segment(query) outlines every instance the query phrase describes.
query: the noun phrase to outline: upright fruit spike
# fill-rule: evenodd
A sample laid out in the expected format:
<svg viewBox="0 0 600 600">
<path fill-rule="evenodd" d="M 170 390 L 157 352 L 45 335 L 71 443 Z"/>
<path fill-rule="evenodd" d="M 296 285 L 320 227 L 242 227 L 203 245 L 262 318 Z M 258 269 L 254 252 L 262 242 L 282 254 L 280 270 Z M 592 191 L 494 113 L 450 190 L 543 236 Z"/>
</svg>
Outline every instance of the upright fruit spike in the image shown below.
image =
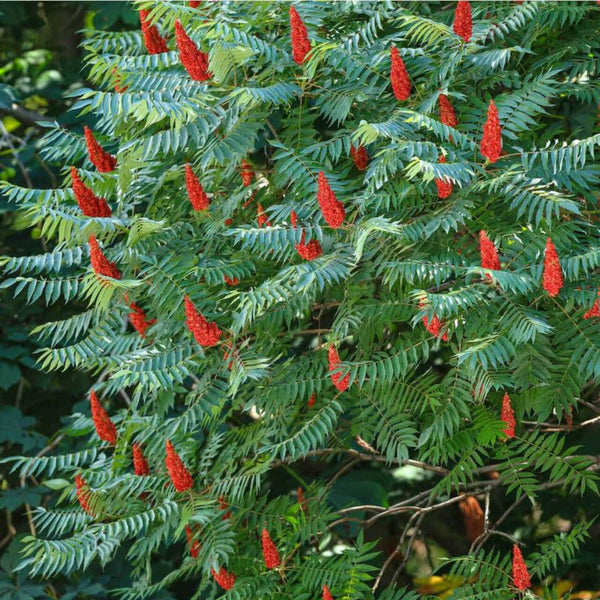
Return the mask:
<svg viewBox="0 0 600 600">
<path fill-rule="evenodd" d="M 149 54 L 157 54 L 165 52 L 168 52 L 168 47 L 165 40 L 160 34 L 156 26 L 151 23 L 148 18 L 149 10 L 140 10 L 139 13 L 144 42 L 147 50 Z"/>
<path fill-rule="evenodd" d="M 406 100 L 410 97 L 411 89 L 411 83 L 404 63 L 395 46 L 391 46 L 391 65 L 390 78 L 393 91 L 396 99 L 402 101 Z"/>
<path fill-rule="evenodd" d="M 195 211 L 201 211 L 208 210 L 210 204 L 209 199 L 202 186 L 199 180 L 192 169 L 191 165 L 187 164 L 185 166 L 185 172 L 186 188 L 189 200 L 192 206 Z"/>
<path fill-rule="evenodd" d="M 455 12 L 455 19 L 453 25 L 453 29 L 456 34 L 462 38 L 465 42 L 469 43 L 472 33 L 472 15 L 470 2 L 467 0 L 459 0 Z"/>
<path fill-rule="evenodd" d="M 292 51 L 293 60 L 299 65 L 303 63 L 311 49 L 311 44 L 308 36 L 306 27 L 300 16 L 294 6 L 292 4 L 289 9 L 290 28 Z"/>
<path fill-rule="evenodd" d="M 358 148 L 354 148 L 354 146 L 351 146 L 350 150 L 352 158 L 357 169 L 363 171 L 367 168 L 369 159 L 368 154 L 366 149 L 363 145 L 359 145 Z"/>
<path fill-rule="evenodd" d="M 349 373 L 344 376 L 342 373 L 333 373 L 337 368 L 341 362 L 338 352 L 334 345 L 331 344 L 328 351 L 329 372 L 331 373 L 331 380 L 335 387 L 341 392 L 348 390 L 350 375 Z"/>
<path fill-rule="evenodd" d="M 94 518 L 95 515 L 91 509 L 89 501 L 90 501 L 91 493 L 87 483 L 83 477 L 79 475 L 75 475 L 76 496 L 80 505 L 84 511 Z"/>
<path fill-rule="evenodd" d="M 481 266 L 486 269 L 497 270 L 501 269 L 498 255 L 495 247 L 493 243 L 489 238 L 484 230 L 481 230 L 479 235 L 480 245 Z"/>
<path fill-rule="evenodd" d="M 134 471 L 136 475 L 141 476 L 146 476 L 150 474 L 150 470 L 146 459 L 144 456 L 140 445 L 134 442 L 133 447 L 133 459 Z"/>
<path fill-rule="evenodd" d="M 424 316 L 422 320 L 425 327 L 428 332 L 432 335 L 438 338 L 445 342 L 448 341 L 448 337 L 447 332 L 441 333 L 443 325 L 435 313 L 430 321 L 428 317 Z M 425 300 L 420 300 L 419 305 L 421 308 L 427 305 Z"/>
<path fill-rule="evenodd" d="M 90 404 L 92 417 L 98 437 L 103 440 L 113 445 L 116 445 L 117 435 L 117 431 L 115 426 L 110 419 L 107 413 L 101 404 L 94 390 L 91 390 L 90 395 Z"/>
<path fill-rule="evenodd" d="M 254 175 L 254 172 L 251 165 L 244 159 L 242 159 L 240 165 L 240 173 L 242 180 L 243 185 L 246 187 L 250 186 Z"/>
<path fill-rule="evenodd" d="M 213 577 L 220 587 L 225 591 L 230 590 L 234 586 L 236 579 L 235 575 L 226 571 L 222 566 L 217 573 L 212 567 L 211 569 L 211 573 Z"/>
<path fill-rule="evenodd" d="M 503 430 L 503 433 L 510 439 L 515 438 L 515 428 L 516 422 L 514 413 L 509 395 L 505 393 L 502 404 L 501 415 L 501 419 L 505 422 L 506 426 Z"/>
<path fill-rule="evenodd" d="M 182 492 L 191 488 L 194 482 L 192 476 L 186 468 L 183 462 L 177 453 L 169 440 L 166 440 L 166 454 L 165 463 L 171 480 L 175 488 L 178 492 Z"/>
<path fill-rule="evenodd" d="M 263 225 L 270 226 L 271 226 L 271 224 L 265 211 L 260 203 L 258 203 L 257 206 L 257 221 L 258 227 L 262 227 Z"/>
<path fill-rule="evenodd" d="M 140 335 L 143 339 L 146 337 L 146 331 L 152 324 L 156 322 L 156 319 L 147 320 L 145 311 L 141 307 L 132 301 L 129 306 L 132 311 L 128 315 L 130 321 L 132 325 Z"/>
<path fill-rule="evenodd" d="M 304 260 L 311 261 L 321 256 L 322 252 L 322 248 L 320 243 L 317 239 L 313 239 L 307 243 L 305 241 L 306 235 L 303 229 L 300 243 L 295 244 L 295 248 L 298 253 Z"/>
<path fill-rule="evenodd" d="M 559 258 L 555 247 L 551 238 L 548 236 L 545 251 L 543 278 L 543 287 L 552 298 L 558 295 L 563 285 L 563 278 Z"/>
<path fill-rule="evenodd" d="M 222 333 L 216 323 L 207 321 L 203 315 L 199 313 L 190 299 L 186 296 L 184 300 L 185 304 L 186 325 L 198 343 L 204 347 L 211 347 L 217 345 Z"/>
<path fill-rule="evenodd" d="M 80 178 L 75 167 L 71 167 L 72 187 L 75 198 L 81 210 L 85 216 L 94 217 L 110 217 L 112 213 L 110 208 L 105 199 L 95 195 L 91 189 L 86 186 Z"/>
<path fill-rule="evenodd" d="M 322 594 L 322 599 L 325 600 L 333 600 L 333 597 L 327 585 L 323 585 Z"/>
<path fill-rule="evenodd" d="M 279 553 L 266 528 L 263 528 L 261 535 L 263 554 L 265 565 L 268 569 L 273 569 L 279 567 L 281 563 Z"/>
<path fill-rule="evenodd" d="M 520 548 L 515 544 L 513 547 L 513 552 L 512 571 L 513 583 L 518 590 L 523 591 L 531 587 L 530 576 L 522 555 Z"/>
<path fill-rule="evenodd" d="M 458 122 L 456 118 L 454 110 L 448 98 L 445 94 L 439 94 L 438 99 L 439 108 L 440 112 L 440 119 L 442 123 L 453 128 L 457 126 Z"/>
<path fill-rule="evenodd" d="M 202 82 L 211 79 L 212 73 L 208 70 L 209 54 L 199 50 L 184 29 L 179 20 L 175 21 L 176 40 L 180 61 L 193 80 Z"/>
<path fill-rule="evenodd" d="M 333 228 L 339 228 L 343 223 L 345 216 L 345 210 L 343 204 L 337 199 L 328 182 L 322 170 L 318 177 L 318 187 L 317 198 L 321 211 L 326 222 Z"/>
<path fill-rule="evenodd" d="M 112 278 L 117 280 L 121 279 L 121 273 L 116 267 L 115 263 L 108 261 L 99 246 L 95 236 L 90 235 L 88 240 L 90 252 L 90 262 L 92 267 L 96 274 Z"/>
<path fill-rule="evenodd" d="M 96 140 L 91 130 L 88 126 L 84 126 L 84 131 L 89 159 L 99 172 L 112 172 L 116 167 L 117 162 L 116 158 L 104 150 Z"/>
<path fill-rule="evenodd" d="M 501 130 L 497 108 L 493 100 L 491 100 L 488 107 L 487 119 L 484 125 L 482 138 L 480 146 L 481 154 L 491 163 L 495 163 L 500 156 L 502 147 Z"/>
<path fill-rule="evenodd" d="M 439 179 L 435 179 L 435 183 L 438 193 L 438 197 L 442 199 L 446 198 L 451 194 L 453 190 L 453 186 L 451 180 Z M 438 163 L 444 163 L 447 161 L 443 155 L 439 159 Z"/>
</svg>

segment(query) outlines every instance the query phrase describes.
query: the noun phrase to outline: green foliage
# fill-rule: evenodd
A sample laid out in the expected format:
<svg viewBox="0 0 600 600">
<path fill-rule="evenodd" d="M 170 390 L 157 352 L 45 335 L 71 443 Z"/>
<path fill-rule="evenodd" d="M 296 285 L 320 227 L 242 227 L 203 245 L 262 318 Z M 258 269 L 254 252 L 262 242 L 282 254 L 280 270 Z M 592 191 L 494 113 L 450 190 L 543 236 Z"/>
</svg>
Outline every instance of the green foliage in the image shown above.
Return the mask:
<svg viewBox="0 0 600 600">
<path fill-rule="evenodd" d="M 516 509 L 563 493 L 597 499 L 598 455 L 584 433 L 597 423 L 600 338 L 598 319 L 583 319 L 597 297 L 600 263 L 597 195 L 599 134 L 593 132 L 597 100 L 598 8 L 591 2 L 473 2 L 474 36 L 466 45 L 452 30 L 453 8 L 436 2 L 303 2 L 297 4 L 314 49 L 301 67 L 291 59 L 287 2 L 156 3 L 136 2 L 169 38 L 170 52 L 147 55 L 140 33 L 86 31 L 84 45 L 90 85 L 71 91 L 73 117 L 89 119 L 99 143 L 117 158 L 117 170 L 98 174 L 86 155 L 82 132 L 48 123 L 41 144 L 45 159 L 62 167 L 63 183 L 50 190 L 4 182 L 1 193 L 17 208 L 21 227 L 36 227 L 49 249 L 34 255 L 2 258 L 7 277 L 0 286 L 28 304 L 78 301 L 78 313 L 36 326 L 37 367 L 44 372 L 79 370 L 95 378 L 94 387 L 119 432 L 115 447 L 99 441 L 87 408 L 77 407 L 62 430 L 72 446 L 53 455 L 10 459 L 20 477 L 46 477 L 55 501 L 35 511 L 36 534 L 24 539 L 22 570 L 44 578 L 73 574 L 127 558 L 127 577 L 114 593 L 128 599 L 174 594 L 180 585 L 194 598 L 315 598 L 327 584 L 336 599 L 414 600 L 405 573 L 417 539 L 448 548 L 458 598 L 512 598 L 509 544 L 523 534 Z M 571 563 L 592 526 L 586 507 L 569 516 L 569 533 L 526 549 L 535 583 L 554 576 L 560 562 Z M 430 516 L 442 531 L 464 492 L 486 503 L 482 533 L 469 549 L 461 524 L 437 536 L 428 525 Z M 195 83 L 182 66 L 172 36 L 176 19 L 209 57 L 211 80 Z M 83 179 L 114 211 L 109 218 L 85 218 L 75 203 L 66 168 L 76 162 Z M 489 99 L 495 98 L 502 128 L 503 156 L 493 165 L 478 152 Z M 184 296 L 223 331 L 217 347 L 200 347 L 186 326 Z M 317 177 L 322 170 L 347 213 L 342 228 L 327 227 L 317 200 Z M 414 89 L 409 101 L 399 103 L 389 83 L 389 46 L 399 47 Z M 551 235 L 559 254 L 565 286 L 552 298 L 541 286 L 545 243 Z M 191 490 L 177 493 L 165 468 L 165 441 L 170 440 L 195 480 Z M 86 241 L 95 234 L 106 256 L 123 274 L 119 281 L 93 273 Z M 191 164 L 210 200 L 209 211 L 194 212 L 187 197 L 184 164 Z M 283 561 L 280 569 L 266 570 L 259 545 L 262 527 L 269 529 Z M 499 252 L 502 270 L 483 269 L 477 238 L 484 229 Z M 500 405 L 508 392 L 517 420 L 515 439 L 507 440 Z M 447 94 L 459 118 L 456 128 L 440 122 L 438 94 Z M 151 467 L 149 476 L 133 475 L 131 447 L 139 443 Z M 133 301 L 151 321 L 144 337 L 127 324 Z M 221 566 L 237 576 L 235 588 L 223 594 L 210 574 Z M 303 234 L 324 250 L 314 261 L 303 260 L 296 251 Z M 349 154 L 360 143 L 369 153 L 369 167 L 359 172 Z M 245 186 L 240 174 L 242 159 L 252 164 L 253 180 Z M 440 199 L 433 181 L 451 181 L 452 194 Z M 327 349 L 337 348 L 341 363 L 329 368 Z M 185 526 L 200 546 L 195 558 L 185 537 Z M 364 490 L 346 483 L 364 474 Z M 265 210 L 268 224 L 257 223 L 258 206 Z M 73 482 L 83 476 L 85 501 Z M 332 384 L 348 377 L 347 390 Z M 294 209 L 300 226 L 289 223 Z"/>
</svg>

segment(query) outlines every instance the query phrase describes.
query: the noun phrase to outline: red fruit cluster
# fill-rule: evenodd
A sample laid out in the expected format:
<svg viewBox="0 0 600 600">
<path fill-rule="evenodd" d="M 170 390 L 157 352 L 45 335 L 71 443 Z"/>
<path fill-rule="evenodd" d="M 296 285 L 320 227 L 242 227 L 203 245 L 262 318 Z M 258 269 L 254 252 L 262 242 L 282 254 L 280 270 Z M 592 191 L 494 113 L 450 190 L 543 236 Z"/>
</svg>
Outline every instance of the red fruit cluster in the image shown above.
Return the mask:
<svg viewBox="0 0 600 600">
<path fill-rule="evenodd" d="M 392 45 L 391 50 L 391 67 L 390 78 L 393 91 L 397 100 L 406 100 L 410 97 L 411 89 L 411 83 L 404 63 L 396 48 Z"/>
<path fill-rule="evenodd" d="M 94 514 L 90 507 L 89 501 L 91 496 L 91 493 L 84 478 L 79 475 L 75 475 L 76 494 L 77 498 L 83 510 L 93 517 Z"/>
<path fill-rule="evenodd" d="M 519 547 L 515 544 L 513 547 L 513 552 L 512 571 L 513 583 L 518 590 L 523 591 L 531 587 L 530 576 Z"/>
<path fill-rule="evenodd" d="M 438 99 L 440 114 L 440 119 L 442 123 L 453 128 L 457 126 L 458 122 L 456 118 L 454 110 L 448 98 L 445 94 L 439 94 Z"/>
<path fill-rule="evenodd" d="M 453 25 L 453 29 L 455 33 L 468 43 L 472 34 L 472 20 L 471 7 L 468 0 L 459 0 L 455 12 L 455 19 Z"/>
<path fill-rule="evenodd" d="M 209 209 L 209 199 L 196 175 L 194 173 L 190 165 L 186 163 L 185 168 L 185 173 L 186 187 L 189 199 L 195 211 L 203 211 Z"/>
<path fill-rule="evenodd" d="M 115 157 L 110 154 L 103 149 L 94 137 L 93 133 L 89 127 L 84 126 L 84 131 L 89 159 L 99 172 L 112 172 L 116 167 L 117 162 Z"/>
<path fill-rule="evenodd" d="M 263 226 L 263 225 L 270 226 L 271 226 L 271 224 L 266 213 L 265 212 L 261 204 L 259 202 L 257 205 L 257 223 L 259 228 Z"/>
<path fill-rule="evenodd" d="M 246 187 L 250 186 L 253 178 L 254 173 L 251 165 L 243 158 L 241 161 L 240 175 L 241 175 L 243 185 Z"/>
<path fill-rule="evenodd" d="M 201 547 L 200 543 L 194 539 L 194 535 L 192 529 L 186 524 L 185 530 L 186 538 L 189 549 L 190 556 L 194 559 L 198 557 Z"/>
<path fill-rule="evenodd" d="M 140 10 L 139 13 L 142 31 L 146 48 L 149 54 L 157 54 L 165 52 L 168 52 L 168 47 L 164 38 L 160 34 L 156 26 L 150 23 L 148 19 L 149 10 Z"/>
<path fill-rule="evenodd" d="M 500 156 L 502 147 L 501 130 L 497 108 L 493 100 L 491 100 L 488 107 L 487 119 L 484 125 L 482 138 L 480 146 L 481 154 L 491 163 L 495 163 Z"/>
<path fill-rule="evenodd" d="M 89 238 L 90 259 L 91 265 L 96 274 L 112 278 L 117 280 L 121 279 L 121 273 L 116 267 L 115 263 L 109 261 L 102 252 L 94 235 L 90 235 Z"/>
<path fill-rule="evenodd" d="M 133 445 L 133 459 L 134 471 L 136 475 L 141 476 L 145 476 L 150 474 L 149 466 L 139 444 L 135 443 Z"/>
<path fill-rule="evenodd" d="M 307 404 L 308 404 L 308 408 L 311 409 L 314 407 L 316 400 L 316 395 L 314 392 L 310 397 Z"/>
<path fill-rule="evenodd" d="M 92 417 L 98 437 L 103 440 L 113 445 L 116 444 L 117 436 L 117 431 L 115 425 L 113 424 L 105 410 L 101 404 L 94 390 L 90 391 L 90 404 Z"/>
<path fill-rule="evenodd" d="M 442 324 L 435 313 L 430 323 L 427 316 L 423 316 L 423 322 L 425 327 L 427 331 L 435 337 L 440 337 L 440 333 L 442 328 Z M 442 341 L 448 341 L 448 336 L 446 331 L 441 336 Z"/>
<path fill-rule="evenodd" d="M 219 509 L 226 512 L 223 514 L 222 519 L 223 520 L 229 519 L 231 515 L 231 511 L 227 510 L 229 506 L 224 496 L 220 495 L 222 496 L 219 496 L 218 501 Z"/>
<path fill-rule="evenodd" d="M 327 585 L 323 585 L 322 596 L 323 600 L 333 600 L 333 596 L 331 594 L 329 589 Z"/>
<path fill-rule="evenodd" d="M 152 324 L 156 322 L 156 319 L 146 320 L 146 313 L 140 306 L 133 302 L 132 301 L 129 305 L 132 311 L 128 315 L 130 321 L 132 325 L 141 336 L 142 338 L 146 338 L 146 331 Z"/>
<path fill-rule="evenodd" d="M 345 216 L 345 210 L 342 203 L 338 201 L 327 180 L 322 170 L 318 177 L 318 186 L 317 199 L 321 209 L 325 221 L 333 228 L 339 228 L 343 223 Z"/>
<path fill-rule="evenodd" d="M 195 8 L 199 7 L 202 2 L 200 1 L 202 0 L 189 0 L 188 4 L 190 8 Z"/>
<path fill-rule="evenodd" d="M 290 5 L 289 14 L 291 33 L 292 56 L 294 61 L 299 65 L 303 63 L 307 55 L 311 49 L 311 44 L 308 36 L 306 27 L 300 16 L 294 7 Z"/>
<path fill-rule="evenodd" d="M 451 181 L 443 179 L 436 179 L 435 182 L 439 198 L 443 199 L 448 197 L 453 191 L 453 186 Z M 446 161 L 445 156 L 440 156 L 438 163 L 445 163 Z"/>
<path fill-rule="evenodd" d="M 290 213 L 290 220 L 291 224 L 294 229 L 297 227 L 297 214 L 293 209 Z"/>
<path fill-rule="evenodd" d="M 222 566 L 218 573 L 211 567 L 211 573 L 213 577 L 219 586 L 225 591 L 230 590 L 234 586 L 236 578 L 234 574 L 227 572 Z"/>
<path fill-rule="evenodd" d="M 351 145 L 350 152 L 354 163 L 358 170 L 363 171 L 367 168 L 369 159 L 368 154 L 366 149 L 363 145 L 359 145 L 356 149 Z"/>
<path fill-rule="evenodd" d="M 224 281 L 230 286 L 235 286 L 239 284 L 239 279 L 236 277 L 231 278 L 226 275 L 224 275 Z"/>
<path fill-rule="evenodd" d="M 300 256 L 305 260 L 311 261 L 317 258 L 322 255 L 322 248 L 319 241 L 317 239 L 313 239 L 306 244 L 305 239 L 306 235 L 304 230 L 302 234 L 300 243 L 295 244 L 295 248 Z"/>
<path fill-rule="evenodd" d="M 217 344 L 221 336 L 221 332 L 216 323 L 207 321 L 203 315 L 198 312 L 190 299 L 186 295 L 185 302 L 186 325 L 196 340 L 202 347 L 211 347 Z"/>
<path fill-rule="evenodd" d="M 482 268 L 494 270 L 499 270 L 501 269 L 498 255 L 495 247 L 493 243 L 489 238 L 484 230 L 481 230 L 479 236 L 480 246 L 481 264 Z M 487 274 L 490 279 L 492 278 Z"/>
<path fill-rule="evenodd" d="M 545 250 L 545 254 L 543 276 L 543 287 L 551 297 L 557 296 L 563 285 L 563 277 L 557 252 L 551 238 L 548 236 Z"/>
<path fill-rule="evenodd" d="M 337 349 L 331 344 L 328 351 L 329 372 L 333 374 L 331 374 L 331 379 L 334 386 L 341 392 L 346 391 L 349 385 L 350 374 L 349 373 L 344 376 L 340 373 L 332 373 L 338 367 L 341 362 Z"/>
<path fill-rule="evenodd" d="M 266 528 L 263 528 L 261 536 L 264 561 L 267 569 L 273 569 L 279 567 L 281 563 L 279 553 Z"/>
<path fill-rule="evenodd" d="M 177 19 L 175 23 L 176 37 L 176 42 L 179 53 L 180 61 L 193 80 L 198 81 L 204 81 L 208 80 L 212 77 L 212 73 L 208 69 L 208 54 L 199 50 L 185 31 L 180 22 Z"/>
<path fill-rule="evenodd" d="M 75 167 L 71 167 L 72 187 L 75 198 L 80 208 L 85 216 L 94 217 L 110 217 L 112 213 L 110 208 L 105 199 L 97 197 L 81 180 Z"/>
<path fill-rule="evenodd" d="M 510 439 L 514 438 L 515 434 L 515 426 L 516 424 L 514 412 L 512 407 L 511 400 L 508 394 L 509 393 L 505 393 L 502 404 L 501 415 L 501 419 L 505 422 L 506 426 L 503 430 L 503 433 Z"/>
<path fill-rule="evenodd" d="M 598 295 L 591 309 L 586 312 L 583 317 L 584 319 L 588 319 L 598 317 L 600 317 L 600 291 L 599 289 Z"/>
<path fill-rule="evenodd" d="M 442 341 L 448 341 L 448 336 L 446 331 L 440 335 L 443 325 L 439 318 L 434 314 L 430 322 L 427 316 L 423 316 L 423 323 L 427 331 L 432 335 L 439 338 L 441 337 Z M 419 305 L 422 307 L 426 305 L 425 301 L 420 301 Z"/>
<path fill-rule="evenodd" d="M 169 440 L 166 440 L 166 454 L 165 463 L 171 480 L 175 488 L 178 492 L 182 492 L 191 488 L 194 482 L 192 477 Z"/>
</svg>

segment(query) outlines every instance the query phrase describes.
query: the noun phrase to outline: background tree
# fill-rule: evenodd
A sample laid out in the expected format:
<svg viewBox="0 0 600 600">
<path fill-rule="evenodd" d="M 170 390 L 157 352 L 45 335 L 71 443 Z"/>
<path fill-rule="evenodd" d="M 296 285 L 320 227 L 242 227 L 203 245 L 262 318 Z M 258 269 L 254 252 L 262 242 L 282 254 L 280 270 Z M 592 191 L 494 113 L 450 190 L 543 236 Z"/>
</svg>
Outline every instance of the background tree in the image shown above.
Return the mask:
<svg viewBox="0 0 600 600">
<path fill-rule="evenodd" d="M 85 60 L 93 87 L 72 91 L 73 111 L 90 130 L 47 124 L 42 157 L 62 170 L 60 187 L 36 190 L 7 182 L 2 189 L 24 225 L 37 228 L 47 252 L 5 259 L 5 288 L 29 302 L 82 302 L 83 308 L 37 327 L 38 366 L 45 371 L 81 370 L 94 380 L 62 430 L 69 447 L 52 456 L 11 460 L 16 477 L 35 477 L 61 493 L 35 512 L 36 535 L 25 539 L 22 568 L 36 578 L 86 572 L 92 564 L 124 564 L 118 594 L 128 599 L 169 593 L 186 597 L 405 598 L 416 594 L 404 585 L 436 568 L 443 577 L 416 581 L 424 595 L 452 590 L 453 597 L 509 598 L 540 585 L 539 594 L 564 594 L 564 576 L 595 585 L 597 540 L 598 384 L 600 361 L 596 144 L 598 9 L 593 2 L 463 2 L 453 3 L 298 2 L 138 3 L 140 31 L 85 32 Z"/>
</svg>

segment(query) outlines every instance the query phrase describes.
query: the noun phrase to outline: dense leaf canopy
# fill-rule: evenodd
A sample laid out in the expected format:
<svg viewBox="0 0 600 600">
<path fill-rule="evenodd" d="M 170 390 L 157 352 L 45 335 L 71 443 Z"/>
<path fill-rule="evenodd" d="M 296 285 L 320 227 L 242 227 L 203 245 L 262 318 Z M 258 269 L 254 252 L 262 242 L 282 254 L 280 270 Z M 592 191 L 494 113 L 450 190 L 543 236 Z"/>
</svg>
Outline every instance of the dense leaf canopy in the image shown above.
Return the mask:
<svg viewBox="0 0 600 600">
<path fill-rule="evenodd" d="M 512 512 L 550 490 L 597 499 L 597 457 L 575 446 L 571 436 L 595 424 L 600 368 L 600 321 L 593 311 L 599 287 L 597 108 L 600 9 L 592 2 L 463 2 L 454 28 L 456 2 L 297 2 L 292 50 L 288 2 L 142 2 L 144 32 L 89 32 L 84 41 L 93 88 L 76 90 L 74 112 L 94 117 L 93 135 L 99 146 L 88 152 L 84 132 L 48 123 L 41 151 L 46 159 L 63 167 L 64 184 L 56 189 L 29 189 L 6 183 L 1 190 L 52 245 L 47 254 L 4 259 L 9 278 L 0 284 L 27 302 L 84 301 L 86 310 L 39 327 L 39 367 L 48 371 L 79 369 L 95 374 L 93 414 L 74 414 L 64 432 L 87 441 L 74 453 L 15 460 L 20 474 L 50 478 L 62 494 L 55 505 L 36 512 L 37 536 L 25 540 L 23 568 L 44 578 L 82 570 L 95 561 L 107 564 L 122 547 L 131 566 L 129 587 L 117 591 L 124 598 L 146 598 L 181 579 L 194 581 L 196 598 L 317 598 L 326 584 L 334 598 L 412 599 L 416 594 L 397 585 L 429 518 L 461 505 L 469 537 L 441 567 L 459 579 L 455 597 L 512 598 L 519 581 L 511 572 L 511 545 L 519 541 L 502 527 Z M 540 583 L 573 558 L 592 524 L 583 513 L 566 534 L 521 548 L 533 582 Z M 385 486 L 386 498 L 345 494 L 343 483 L 366 467 L 374 474 L 356 486 Z M 89 215 L 99 204 L 87 195 L 87 215 L 72 188 L 72 165 L 85 186 L 110 207 L 110 216 Z M 376 548 L 374 529 L 387 519 L 400 524 L 392 549 Z M 416 469 L 425 483 L 416 493 L 397 467 Z M 237 577 L 225 594 L 218 582 L 221 567 Z M 132 460 L 133 443 L 142 451 L 150 474 Z M 173 570 L 161 568 L 162 556 L 181 556 Z"/>
</svg>

